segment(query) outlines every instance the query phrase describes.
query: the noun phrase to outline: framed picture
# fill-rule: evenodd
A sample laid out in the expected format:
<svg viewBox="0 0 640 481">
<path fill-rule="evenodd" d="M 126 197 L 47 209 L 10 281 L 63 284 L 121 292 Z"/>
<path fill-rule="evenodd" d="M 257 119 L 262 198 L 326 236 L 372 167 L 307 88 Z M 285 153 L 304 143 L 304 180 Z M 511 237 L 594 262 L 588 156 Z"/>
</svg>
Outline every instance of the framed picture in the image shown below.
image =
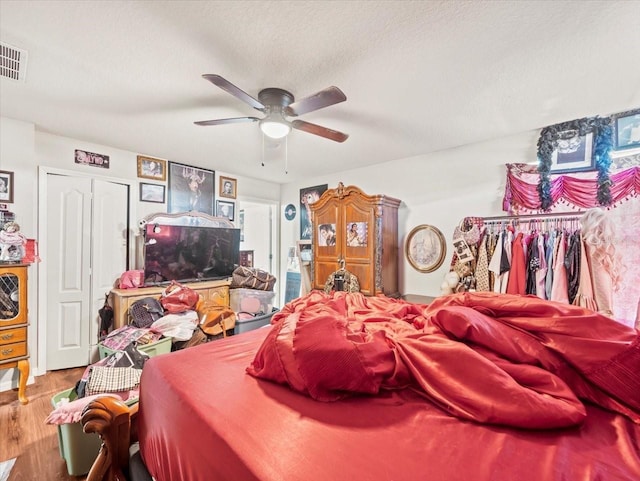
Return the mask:
<svg viewBox="0 0 640 481">
<path fill-rule="evenodd" d="M 433 226 L 424 224 L 416 227 L 411 231 L 407 237 L 405 247 L 405 254 L 412 267 L 421 272 L 433 272 L 441 266 L 444 260 L 446 253 L 446 245 L 444 237 L 441 231 Z"/>
<path fill-rule="evenodd" d="M 319 199 L 322 194 L 327 190 L 328 184 L 321 185 L 300 189 L 300 239 L 303 240 L 311 239 L 312 230 L 311 219 L 311 210 L 310 205 Z"/>
<path fill-rule="evenodd" d="M 0 170 L 0 202 L 7 203 L 13 203 L 14 193 L 14 173 L 8 171 Z"/>
<path fill-rule="evenodd" d="M 137 174 L 138 178 L 150 179 L 160 181 L 166 181 L 166 168 L 167 162 L 164 160 L 147 157 L 138 155 L 137 158 Z"/>
<path fill-rule="evenodd" d="M 146 202 L 163 203 L 165 202 L 165 186 L 160 184 L 140 183 L 140 201 Z"/>
<path fill-rule="evenodd" d="M 229 177 L 220 176 L 219 181 L 219 193 L 220 197 L 230 198 L 235 199 L 237 194 L 237 180 Z"/>
<path fill-rule="evenodd" d="M 198 168 L 174 162 L 169 162 L 168 191 L 168 213 L 196 211 L 205 213 L 214 216 L 214 184 L 215 172 L 211 170 Z"/>
<path fill-rule="evenodd" d="M 561 173 L 594 170 L 593 143 L 594 135 L 592 131 L 584 135 L 580 135 L 577 129 L 571 129 L 559 132 L 558 135 L 557 147 L 552 154 L 550 172 L 553 173 Z"/>
<path fill-rule="evenodd" d="M 224 217 L 231 221 L 234 221 L 234 215 L 235 203 L 233 202 L 218 200 L 216 203 L 216 215 L 219 217 Z"/>
<path fill-rule="evenodd" d="M 640 148 L 640 109 L 630 111 L 621 113 L 614 116 L 614 133 L 615 149 L 623 149 Z"/>
<path fill-rule="evenodd" d="M 101 154 L 94 153 L 76 149 L 75 152 L 75 164 L 89 165 L 109 169 L 109 156 Z"/>
</svg>

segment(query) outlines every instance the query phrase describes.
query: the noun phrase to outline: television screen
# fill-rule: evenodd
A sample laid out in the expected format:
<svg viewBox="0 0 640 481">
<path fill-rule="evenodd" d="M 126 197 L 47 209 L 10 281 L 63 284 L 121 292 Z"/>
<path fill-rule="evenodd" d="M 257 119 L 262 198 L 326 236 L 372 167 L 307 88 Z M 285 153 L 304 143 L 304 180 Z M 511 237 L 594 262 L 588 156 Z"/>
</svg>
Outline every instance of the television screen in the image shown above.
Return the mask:
<svg viewBox="0 0 640 481">
<path fill-rule="evenodd" d="M 240 229 L 187 226 L 154 225 L 148 224 L 145 228 L 144 267 L 145 285 L 153 285 L 165 283 L 174 280 L 183 282 L 218 279 L 229 277 L 239 262 Z"/>
</svg>

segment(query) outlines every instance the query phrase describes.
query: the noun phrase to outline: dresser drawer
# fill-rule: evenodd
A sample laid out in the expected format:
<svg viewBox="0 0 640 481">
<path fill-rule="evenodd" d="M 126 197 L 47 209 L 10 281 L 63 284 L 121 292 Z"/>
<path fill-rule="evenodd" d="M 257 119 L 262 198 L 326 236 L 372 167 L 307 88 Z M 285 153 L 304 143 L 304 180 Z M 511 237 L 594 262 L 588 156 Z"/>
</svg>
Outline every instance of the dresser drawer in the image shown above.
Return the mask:
<svg viewBox="0 0 640 481">
<path fill-rule="evenodd" d="M 20 328 L 16 328 L 4 330 L 0 331 L 0 346 L 19 342 L 27 340 L 27 327 L 22 327 Z"/>
<path fill-rule="evenodd" d="M 0 346 L 0 361 L 8 360 L 14 358 L 23 357 L 27 355 L 27 342 L 26 341 Z"/>
</svg>

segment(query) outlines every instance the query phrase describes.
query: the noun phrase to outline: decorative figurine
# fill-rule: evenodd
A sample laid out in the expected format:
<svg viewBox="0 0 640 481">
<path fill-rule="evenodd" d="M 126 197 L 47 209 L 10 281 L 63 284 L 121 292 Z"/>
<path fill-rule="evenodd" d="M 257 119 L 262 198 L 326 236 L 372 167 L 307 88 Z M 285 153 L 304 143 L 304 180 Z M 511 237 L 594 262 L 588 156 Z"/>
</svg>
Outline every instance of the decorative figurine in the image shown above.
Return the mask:
<svg viewBox="0 0 640 481">
<path fill-rule="evenodd" d="M 27 240 L 25 236 L 20 231 L 20 226 L 15 222 L 7 222 L 0 231 L 0 261 L 9 262 L 20 262 L 25 254 L 25 247 Z"/>
</svg>

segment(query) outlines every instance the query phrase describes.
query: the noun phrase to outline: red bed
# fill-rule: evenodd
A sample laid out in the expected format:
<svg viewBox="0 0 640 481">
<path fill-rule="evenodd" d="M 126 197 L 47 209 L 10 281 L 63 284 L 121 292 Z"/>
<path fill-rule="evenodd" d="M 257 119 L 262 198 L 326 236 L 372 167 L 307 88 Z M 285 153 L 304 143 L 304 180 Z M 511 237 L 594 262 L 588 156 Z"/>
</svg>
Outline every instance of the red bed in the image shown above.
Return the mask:
<svg viewBox="0 0 640 481">
<path fill-rule="evenodd" d="M 640 344 L 637 331 L 585 310 L 522 297 L 464 294 L 437 300 L 428 307 L 382 298 L 366 298 L 340 293 L 337 298 L 318 293 L 290 304 L 272 319 L 275 325 L 152 359 L 144 366 L 138 424 L 141 453 L 148 470 L 157 480 L 312 481 L 340 480 L 547 481 L 638 481 L 640 477 Z"/>
</svg>

